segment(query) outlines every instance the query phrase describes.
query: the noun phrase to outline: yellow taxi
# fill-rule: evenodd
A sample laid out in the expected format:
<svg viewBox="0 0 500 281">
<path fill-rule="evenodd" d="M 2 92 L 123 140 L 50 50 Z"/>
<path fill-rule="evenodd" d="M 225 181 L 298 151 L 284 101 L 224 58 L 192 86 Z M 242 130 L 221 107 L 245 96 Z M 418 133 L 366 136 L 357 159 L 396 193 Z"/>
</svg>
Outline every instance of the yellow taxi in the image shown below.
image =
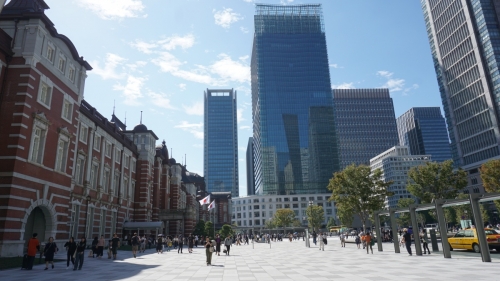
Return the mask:
<svg viewBox="0 0 500 281">
<path fill-rule="evenodd" d="M 476 231 L 476 229 L 464 229 L 466 230 L 461 230 L 456 233 L 453 237 L 447 238 L 450 246 L 450 250 L 457 249 L 461 249 L 472 250 L 477 253 L 481 252 L 480 251 L 479 243 Z M 485 231 L 489 248 L 494 249 L 498 252 L 500 252 L 500 234 L 493 229 L 488 229 L 488 227 Z"/>
</svg>

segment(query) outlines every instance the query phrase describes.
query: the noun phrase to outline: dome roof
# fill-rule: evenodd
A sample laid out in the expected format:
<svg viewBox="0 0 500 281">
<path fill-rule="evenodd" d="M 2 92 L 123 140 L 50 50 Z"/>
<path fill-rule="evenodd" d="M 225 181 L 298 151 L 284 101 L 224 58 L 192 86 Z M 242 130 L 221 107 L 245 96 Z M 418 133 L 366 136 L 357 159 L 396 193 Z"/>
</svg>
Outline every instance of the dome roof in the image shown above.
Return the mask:
<svg viewBox="0 0 500 281">
<path fill-rule="evenodd" d="M 143 124 L 139 124 L 135 126 L 133 130 L 135 132 L 147 132 L 148 130 L 148 128 Z"/>
</svg>

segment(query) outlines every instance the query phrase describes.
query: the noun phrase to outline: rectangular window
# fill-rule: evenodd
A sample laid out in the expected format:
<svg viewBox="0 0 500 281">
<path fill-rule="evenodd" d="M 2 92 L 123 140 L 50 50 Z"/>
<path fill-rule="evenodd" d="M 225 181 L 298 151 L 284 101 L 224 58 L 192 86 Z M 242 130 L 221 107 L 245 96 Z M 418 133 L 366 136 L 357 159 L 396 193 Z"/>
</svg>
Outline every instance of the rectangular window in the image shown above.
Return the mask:
<svg viewBox="0 0 500 281">
<path fill-rule="evenodd" d="M 85 160 L 83 156 L 79 156 L 77 160 L 76 167 L 75 176 L 75 180 L 76 184 L 81 185 L 83 184 L 84 168 Z"/>
<path fill-rule="evenodd" d="M 129 199 L 132 200 L 133 200 L 135 188 L 136 183 L 134 182 L 136 181 L 132 181 L 131 186 L 131 188 L 129 190 Z"/>
<path fill-rule="evenodd" d="M 89 206 L 89 210 L 87 212 L 88 217 L 87 220 L 87 228 L 86 233 L 87 237 L 93 237 L 93 232 L 94 214 L 94 208 L 90 207 Z"/>
<path fill-rule="evenodd" d="M 326 209 L 326 214 L 328 215 L 332 215 L 332 209 Z"/>
<path fill-rule="evenodd" d="M 94 163 L 92 165 L 90 178 L 91 188 L 96 189 L 97 187 L 98 173 L 99 165 L 100 164 Z"/>
<path fill-rule="evenodd" d="M 63 103 L 62 116 L 65 120 L 71 123 L 73 108 L 73 107 L 72 103 L 68 100 L 65 99 Z"/>
<path fill-rule="evenodd" d="M 96 134 L 95 134 L 94 138 L 94 142 L 93 144 L 94 150 L 99 151 L 100 151 L 101 143 L 101 136 L 100 136 Z"/>
<path fill-rule="evenodd" d="M 125 177 L 124 179 L 123 188 L 121 190 L 120 194 L 122 197 L 126 197 L 122 195 L 127 195 L 128 193 L 128 178 Z"/>
<path fill-rule="evenodd" d="M 40 86 L 38 98 L 38 101 L 43 104 L 50 108 L 52 91 L 52 87 L 51 87 L 45 83 L 42 82 Z"/>
<path fill-rule="evenodd" d="M 68 141 L 62 140 L 64 139 L 59 139 L 57 149 L 55 170 L 57 171 L 64 172 L 65 174 L 66 170 L 67 155 L 68 147 Z"/>
<path fill-rule="evenodd" d="M 73 82 L 74 82 L 75 76 L 75 69 L 72 67 L 69 68 L 68 76 L 69 80 Z"/>
<path fill-rule="evenodd" d="M 54 49 L 53 47 L 49 45 L 47 48 L 46 57 L 50 62 L 53 62 L 54 54 Z"/>
<path fill-rule="evenodd" d="M 111 143 L 107 142 L 105 144 L 105 153 L 106 157 L 111 158 Z"/>
<path fill-rule="evenodd" d="M 102 185 L 103 183 L 103 189 L 105 193 L 107 193 L 109 189 L 110 172 L 110 170 L 105 168 L 103 176 L 103 180 Z"/>
<path fill-rule="evenodd" d="M 71 226 L 72 228 L 71 232 L 73 237 L 78 237 L 79 220 L 80 214 L 80 205 L 73 205 L 72 214 Z"/>
<path fill-rule="evenodd" d="M 59 70 L 64 73 L 66 65 L 66 59 L 60 56 L 59 58 L 58 67 Z"/>
<path fill-rule="evenodd" d="M 37 163 L 42 164 L 43 153 L 45 142 L 46 131 L 41 128 L 37 127 L 35 127 L 32 138 L 31 153 L 30 160 Z"/>
<path fill-rule="evenodd" d="M 105 209 L 101 209 L 100 219 L 99 234 L 101 235 L 105 235 L 106 218 L 106 211 Z"/>
<path fill-rule="evenodd" d="M 86 144 L 87 144 L 88 134 L 88 127 L 87 127 L 83 125 L 81 125 L 80 130 L 80 135 L 79 137 L 80 141 Z"/>
<path fill-rule="evenodd" d="M 136 161 L 134 158 L 132 161 L 132 170 L 131 168 L 132 172 L 134 172 L 135 174 L 136 170 Z"/>
<path fill-rule="evenodd" d="M 120 176 L 118 172 L 115 172 L 114 180 L 113 193 L 114 196 L 118 196 L 118 192 L 119 186 Z"/>
<path fill-rule="evenodd" d="M 125 159 L 124 162 L 125 160 L 124 166 L 125 164 L 125 168 L 129 168 L 129 163 L 130 159 L 129 161 L 130 157 L 127 155 L 125 155 L 124 158 Z"/>
<path fill-rule="evenodd" d="M 116 232 L 116 228 L 117 214 L 116 212 L 112 212 L 112 216 L 111 229 L 111 234 L 114 234 Z"/>
<path fill-rule="evenodd" d="M 119 164 L 121 160 L 121 151 L 118 149 L 116 149 L 115 152 L 115 162 Z"/>
</svg>

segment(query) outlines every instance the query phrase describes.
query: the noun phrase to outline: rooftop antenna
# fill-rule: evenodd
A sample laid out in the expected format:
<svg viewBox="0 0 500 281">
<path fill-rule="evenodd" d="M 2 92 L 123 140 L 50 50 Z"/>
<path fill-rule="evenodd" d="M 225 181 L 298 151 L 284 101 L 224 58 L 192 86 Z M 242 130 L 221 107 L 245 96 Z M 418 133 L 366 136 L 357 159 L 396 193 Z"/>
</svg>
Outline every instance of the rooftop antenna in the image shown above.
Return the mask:
<svg viewBox="0 0 500 281">
<path fill-rule="evenodd" d="M 171 146 L 171 154 L 170 155 L 173 160 L 173 148 Z"/>
<path fill-rule="evenodd" d="M 187 157 L 185 153 L 185 158 L 184 162 L 185 160 L 184 166 L 187 167 Z"/>
<path fill-rule="evenodd" d="M 142 112 L 144 111 L 141 111 L 140 120 L 140 124 L 142 124 Z"/>
<path fill-rule="evenodd" d="M 113 111 L 113 115 L 115 115 L 115 101 L 114 99 Z"/>
<path fill-rule="evenodd" d="M 126 114 L 127 112 L 125 110 L 125 120 L 124 124 L 126 127 L 126 121 L 127 119 Z"/>
</svg>

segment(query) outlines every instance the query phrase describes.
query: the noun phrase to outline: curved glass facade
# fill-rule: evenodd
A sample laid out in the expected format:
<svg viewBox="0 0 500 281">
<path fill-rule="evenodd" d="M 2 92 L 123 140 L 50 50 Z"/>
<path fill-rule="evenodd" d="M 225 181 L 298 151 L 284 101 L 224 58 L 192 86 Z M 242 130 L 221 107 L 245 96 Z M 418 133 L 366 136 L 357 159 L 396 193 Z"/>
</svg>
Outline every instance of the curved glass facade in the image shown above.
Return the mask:
<svg viewBox="0 0 500 281">
<path fill-rule="evenodd" d="M 333 172 L 339 170 L 339 163 L 334 124 L 333 109 L 326 41 L 323 24 L 321 5 L 266 5 L 256 4 L 255 31 L 251 65 L 252 79 L 252 94 L 255 160 L 255 185 L 257 194 L 287 194 L 324 193 Z"/>
</svg>

